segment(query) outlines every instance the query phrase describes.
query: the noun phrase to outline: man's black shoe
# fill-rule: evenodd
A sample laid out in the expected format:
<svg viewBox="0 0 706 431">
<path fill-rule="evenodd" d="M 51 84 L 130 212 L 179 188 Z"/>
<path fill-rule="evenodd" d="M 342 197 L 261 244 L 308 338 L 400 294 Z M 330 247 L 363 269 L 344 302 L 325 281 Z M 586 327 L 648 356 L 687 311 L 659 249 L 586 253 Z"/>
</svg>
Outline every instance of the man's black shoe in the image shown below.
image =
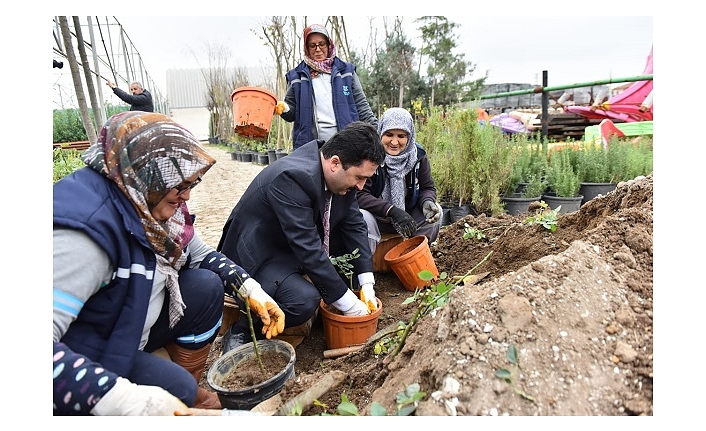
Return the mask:
<svg viewBox="0 0 706 431">
<path fill-rule="evenodd" d="M 240 346 L 248 343 L 252 341 L 251 335 L 245 333 L 233 331 L 235 324 L 232 324 L 225 333 L 222 338 L 222 350 L 223 354 L 224 354 Z"/>
</svg>

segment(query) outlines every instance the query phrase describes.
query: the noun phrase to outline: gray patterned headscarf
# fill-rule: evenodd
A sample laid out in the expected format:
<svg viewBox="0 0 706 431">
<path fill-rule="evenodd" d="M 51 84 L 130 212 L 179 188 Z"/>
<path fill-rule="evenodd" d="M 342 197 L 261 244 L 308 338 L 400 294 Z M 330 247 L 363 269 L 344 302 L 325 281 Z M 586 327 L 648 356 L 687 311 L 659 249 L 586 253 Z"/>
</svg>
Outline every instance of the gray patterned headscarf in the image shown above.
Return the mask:
<svg viewBox="0 0 706 431">
<path fill-rule="evenodd" d="M 400 154 L 395 156 L 386 153 L 383 167 L 388 173 L 387 178 L 382 193 L 382 198 L 390 202 L 395 206 L 405 211 L 405 177 L 413 168 L 417 161 L 417 154 L 415 129 L 413 120 L 410 113 L 406 110 L 402 108 L 389 108 L 382 116 L 378 124 L 378 133 L 380 137 L 387 131 L 393 129 L 397 129 L 404 130 L 408 135 L 408 141 L 406 146 Z"/>
<path fill-rule="evenodd" d="M 129 111 L 113 115 L 101 130 L 98 140 L 82 154 L 83 161 L 91 168 L 116 183 L 131 202 L 137 213 L 145 230 L 147 238 L 157 257 L 157 269 L 166 276 L 166 285 L 170 298 L 169 308 L 170 328 L 183 316 L 185 308 L 178 285 L 178 271 L 187 260 L 182 251 L 184 245 L 186 205 L 181 205 L 170 219 L 163 221 L 156 220 L 150 213 L 173 188 L 197 173 L 201 176 L 216 162 L 205 150 L 190 132 L 164 114 L 138 111 Z"/>
</svg>

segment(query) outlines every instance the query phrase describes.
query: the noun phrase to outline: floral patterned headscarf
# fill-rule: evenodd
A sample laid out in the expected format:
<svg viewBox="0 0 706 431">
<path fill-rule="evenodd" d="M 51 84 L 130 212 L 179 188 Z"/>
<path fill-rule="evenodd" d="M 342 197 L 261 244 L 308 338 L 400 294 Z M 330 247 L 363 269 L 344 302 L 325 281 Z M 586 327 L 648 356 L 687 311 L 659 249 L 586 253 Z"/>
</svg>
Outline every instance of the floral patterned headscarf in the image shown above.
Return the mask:
<svg viewBox="0 0 706 431">
<path fill-rule="evenodd" d="M 318 24 L 312 24 L 305 29 L 303 35 L 304 53 L 304 62 L 309 66 L 312 77 L 316 77 L 321 73 L 326 73 L 330 74 L 332 70 L 332 66 L 336 52 L 336 47 L 324 26 Z M 307 45 L 309 35 L 313 33 L 319 33 L 325 36 L 329 44 L 327 58 L 321 61 L 316 61 L 310 57 Z"/>
<path fill-rule="evenodd" d="M 170 329 L 183 315 L 184 306 L 178 286 L 178 272 L 187 259 L 183 254 L 184 242 L 186 205 L 181 205 L 170 219 L 163 221 L 156 220 L 150 213 L 173 188 L 197 173 L 201 176 L 216 162 L 205 150 L 190 132 L 167 116 L 159 113 L 128 111 L 111 116 L 101 130 L 98 140 L 82 154 L 82 159 L 88 166 L 116 183 L 131 202 L 137 213 L 145 230 L 148 241 L 157 256 L 157 269 L 166 275 L 170 301 Z"/>
</svg>

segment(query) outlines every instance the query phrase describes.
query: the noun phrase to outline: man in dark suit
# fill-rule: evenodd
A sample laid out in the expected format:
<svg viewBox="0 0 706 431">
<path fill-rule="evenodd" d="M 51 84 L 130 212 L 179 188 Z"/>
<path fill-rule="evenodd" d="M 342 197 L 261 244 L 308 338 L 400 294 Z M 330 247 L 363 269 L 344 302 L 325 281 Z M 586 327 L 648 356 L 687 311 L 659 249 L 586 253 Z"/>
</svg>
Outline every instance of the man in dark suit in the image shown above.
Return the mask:
<svg viewBox="0 0 706 431">
<path fill-rule="evenodd" d="M 369 248 L 367 227 L 359 210 L 356 194 L 383 161 L 385 154 L 375 127 L 359 121 L 350 124 L 327 141 L 317 140 L 311 141 L 262 170 L 253 180 L 229 216 L 217 249 L 241 265 L 277 303 L 285 315 L 285 328 L 304 324 L 315 314 L 321 298 L 328 304 L 332 304 L 346 315 L 365 315 L 376 308 L 372 256 Z M 361 257 L 350 261 L 354 268 L 354 283 L 362 291 L 360 299 L 354 294 L 328 258 L 350 253 L 357 248 Z M 251 340 L 246 319 L 238 319 L 223 336 L 223 353 Z M 328 239 L 330 250 L 326 250 L 326 219 L 330 225 Z M 261 334 L 262 323 L 258 320 L 254 322 L 256 334 Z"/>
</svg>

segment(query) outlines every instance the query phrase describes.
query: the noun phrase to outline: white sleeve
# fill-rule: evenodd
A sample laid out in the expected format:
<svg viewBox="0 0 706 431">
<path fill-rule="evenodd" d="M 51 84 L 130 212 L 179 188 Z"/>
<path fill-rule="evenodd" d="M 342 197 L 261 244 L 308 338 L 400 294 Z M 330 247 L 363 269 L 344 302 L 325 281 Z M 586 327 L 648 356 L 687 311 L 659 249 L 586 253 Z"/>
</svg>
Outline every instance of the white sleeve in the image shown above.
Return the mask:
<svg viewBox="0 0 706 431">
<path fill-rule="evenodd" d="M 190 255 L 191 259 L 190 268 L 197 268 L 203 260 L 210 252 L 215 251 L 215 249 L 207 244 L 194 232 L 194 236 L 187 246 L 186 252 Z"/>
<path fill-rule="evenodd" d="M 84 304 L 91 296 L 112 279 L 113 269 L 107 254 L 86 234 L 77 230 L 60 228 L 53 230 L 53 341 L 59 341 L 67 331 L 70 324 L 75 320 Z"/>
</svg>

